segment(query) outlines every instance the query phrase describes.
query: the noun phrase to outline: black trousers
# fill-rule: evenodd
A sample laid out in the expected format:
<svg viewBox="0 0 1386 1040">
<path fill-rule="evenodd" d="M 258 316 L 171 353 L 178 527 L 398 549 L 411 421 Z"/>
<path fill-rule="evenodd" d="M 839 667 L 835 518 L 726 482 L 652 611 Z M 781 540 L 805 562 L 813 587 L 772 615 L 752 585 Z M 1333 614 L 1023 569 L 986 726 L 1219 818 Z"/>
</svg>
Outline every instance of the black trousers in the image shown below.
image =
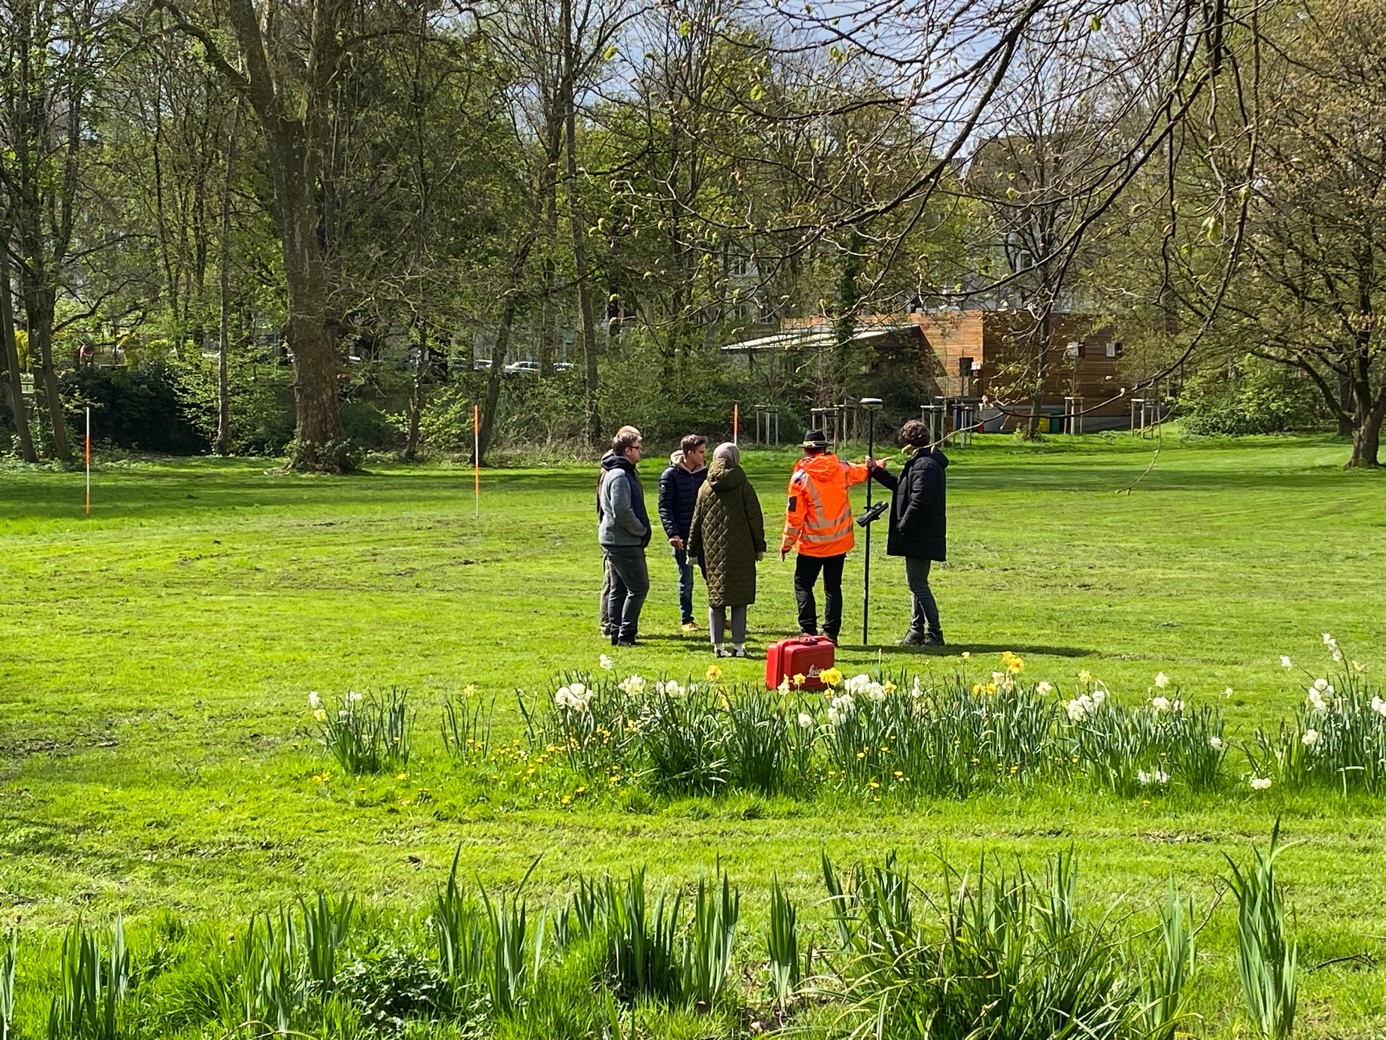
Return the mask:
<svg viewBox="0 0 1386 1040">
<path fill-rule="evenodd" d="M 801 633 L 817 634 L 817 612 L 813 589 L 821 570 L 824 589 L 824 619 L 822 633 L 836 643 L 841 626 L 843 602 L 842 591 L 842 577 L 846 553 L 822 558 L 797 554 L 794 578 L 794 587 Z"/>
</svg>

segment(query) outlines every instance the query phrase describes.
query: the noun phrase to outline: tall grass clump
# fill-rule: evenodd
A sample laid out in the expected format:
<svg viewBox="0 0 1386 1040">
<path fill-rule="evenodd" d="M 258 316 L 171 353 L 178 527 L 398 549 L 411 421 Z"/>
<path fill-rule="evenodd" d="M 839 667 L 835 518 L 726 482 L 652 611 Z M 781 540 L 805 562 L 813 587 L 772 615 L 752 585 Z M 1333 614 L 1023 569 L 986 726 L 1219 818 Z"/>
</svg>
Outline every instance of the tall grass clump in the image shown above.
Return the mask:
<svg viewBox="0 0 1386 1040">
<path fill-rule="evenodd" d="M 1035 1037 L 1143 1038 L 1142 997 L 1148 986 L 1108 915 L 1092 920 L 1079 913 L 1076 902 L 1076 873 L 1070 852 L 1051 863 L 1042 882 L 1018 868 L 1011 874 L 983 860 L 972 875 L 963 875 L 944 863 L 947 899 L 937 906 L 926 901 L 892 856 L 876 867 L 856 867 L 843 879 L 825 857 L 824 873 L 841 948 L 832 964 L 843 986 L 857 1034 L 902 1040 L 906 1038 L 1024 1040 Z"/>
<path fill-rule="evenodd" d="M 746 695 L 727 699 L 726 715 L 729 732 L 726 747 L 729 781 L 737 789 L 773 794 L 793 789 L 803 780 L 797 725 L 790 720 L 786 706 L 776 695 L 750 689 Z"/>
<path fill-rule="evenodd" d="M 549 703 L 521 701 L 532 764 L 565 763 L 572 772 L 607 789 L 633 782 L 665 796 L 707 796 L 730 790 L 772 794 L 810 794 L 820 784 L 876 802 L 885 796 L 966 798 L 983 791 L 1024 789 L 1083 780 L 1124 797 L 1211 790 L 1223 783 L 1228 748 L 1221 709 L 1215 704 L 1187 705 L 1160 675 L 1146 702 L 1130 708 L 1113 702 L 1103 685 L 1084 673 L 1080 691 L 1063 701 L 1051 683 L 1023 680 L 1024 661 L 1004 652 L 1000 669 L 977 681 L 961 673 L 932 685 L 907 673 L 843 676 L 832 668 L 823 673 L 828 688 L 819 695 L 796 690 L 788 679 L 776 692 L 751 685 L 725 685 L 710 674 L 708 682 L 648 681 L 636 673 L 619 680 L 567 674 Z M 454 711 L 443 732 L 450 749 L 464 746 L 466 724 Z M 1323 749 L 1344 743 L 1324 729 Z M 1354 746 L 1365 747 L 1365 738 L 1353 737 Z"/>
<path fill-rule="evenodd" d="M 313 902 L 300 898 L 304 970 L 307 981 L 321 997 L 331 996 L 335 989 L 338 969 L 342 961 L 350 931 L 355 904 L 354 897 L 346 896 L 334 901 L 320 890 Z"/>
<path fill-rule="evenodd" d="M 1030 782 L 1047 772 L 1049 735 L 1057 710 L 1053 702 L 1014 680 L 1012 672 L 996 673 L 991 683 L 970 685 L 960 677 L 940 688 L 926 687 L 902 674 L 895 679 L 857 674 L 830 692 L 823 741 L 828 777 L 849 787 L 874 792 L 890 789 L 940 797 L 961 797 L 1008 783 Z"/>
<path fill-rule="evenodd" d="M 1195 967 L 1192 901 L 1186 903 L 1175 890 L 1171 880 L 1164 902 L 1160 906 L 1160 941 L 1148 962 L 1141 981 L 1141 1018 L 1147 1040 L 1174 1040 L 1180 1032 L 1181 1022 L 1190 1017 L 1185 1004 L 1185 989 Z"/>
<path fill-rule="evenodd" d="M 51 1002 L 47 1026 L 48 1040 L 115 1040 L 120 1035 L 130 983 L 130 956 L 126 947 L 122 921 L 119 917 L 104 943 L 96 932 L 87 930 L 79 917 L 63 937 L 60 958 L 60 979 L 58 991 Z"/>
<path fill-rule="evenodd" d="M 676 683 L 659 683 L 655 695 L 643 704 L 637 723 L 645 780 L 655 792 L 676 795 L 708 795 L 722 790 L 732 776 L 727 753 L 733 744 L 731 728 L 721 713 L 723 701 L 729 704 L 725 695 L 712 684 L 680 686 Z"/>
<path fill-rule="evenodd" d="M 411 753 L 414 716 L 408 708 L 407 690 L 392 686 L 387 696 L 365 696 L 355 691 L 347 692 L 336 710 L 325 707 L 317 692 L 309 695 L 309 703 L 318 727 L 319 739 L 345 772 L 354 775 L 372 774 L 407 767 Z"/>
<path fill-rule="evenodd" d="M 296 925 L 291 914 L 282 907 L 277 915 L 252 915 L 240 944 L 238 972 L 235 985 L 225 994 L 223 1019 L 237 1035 L 260 1036 L 267 1029 L 283 1034 L 293 1027 L 306 1003 L 306 988 L 301 974 Z"/>
<path fill-rule="evenodd" d="M 1259 726 L 1248 752 L 1255 774 L 1293 790 L 1309 787 L 1334 787 L 1345 793 L 1356 790 L 1376 795 L 1386 790 L 1386 703 L 1380 687 L 1367 683 L 1363 666 L 1354 662 L 1339 668 L 1330 676 L 1313 677 L 1306 672 L 1306 696 L 1290 722 L 1282 722 L 1274 732 Z M 1336 656 L 1341 656 L 1335 642 L 1330 644 Z"/>
<path fill-rule="evenodd" d="M 602 914 L 608 952 L 606 975 L 618 997 L 629 1002 L 642 997 L 675 1003 L 680 997 L 679 952 L 676 941 L 677 925 L 683 898 L 677 892 L 670 902 L 662 892 L 651 908 L 648 904 L 645 870 L 643 866 L 631 871 L 623 884 L 606 877 L 603 889 Z"/>
<path fill-rule="evenodd" d="M 1178 696 L 1157 692 L 1142 705 L 1128 706 L 1117 703 L 1098 682 L 1063 704 L 1068 723 L 1060 747 L 1060 760 L 1066 755 L 1097 786 L 1124 797 L 1167 791 L 1176 784 L 1195 791 L 1211 789 L 1219 783 L 1228 746 L 1223 734 L 1224 724 L 1220 710 L 1211 705 L 1191 707 Z M 1156 682 L 1167 682 L 1161 675 Z"/>
<path fill-rule="evenodd" d="M 731 972 L 735 936 L 739 917 L 740 893 L 731 886 L 729 879 L 719 865 L 714 880 L 709 884 L 706 878 L 699 879 L 693 901 L 693 915 L 683 942 L 679 987 L 681 997 L 688 1003 L 705 1008 L 710 1007 L 722 993 Z"/>
<path fill-rule="evenodd" d="M 458 880 L 459 845 L 446 885 L 435 893 L 428 923 L 437 951 L 438 965 L 450 988 L 453 1008 L 465 1012 L 478 1004 L 484 993 L 487 981 L 486 932 L 488 923 L 482 905 L 464 891 Z"/>
<path fill-rule="evenodd" d="M 806 971 L 801 967 L 800 940 L 796 907 L 783 890 L 776 875 L 771 885 L 768 928 L 766 934 L 766 947 L 769 959 L 771 981 L 776 1001 L 783 1010 L 799 989 Z"/>
<path fill-rule="evenodd" d="M 1272 831 L 1269 850 L 1265 854 L 1254 848 L 1251 863 L 1239 866 L 1230 856 L 1226 857 L 1232 872 L 1229 882 L 1237 901 L 1237 968 L 1251 1025 L 1264 1040 L 1288 1040 L 1292 1033 L 1297 1002 L 1297 945 L 1288 939 L 1283 896 L 1274 875 L 1274 861 L 1278 854 L 1279 820 Z"/>
<path fill-rule="evenodd" d="M 444 702 L 441 735 L 445 750 L 454 760 L 464 761 L 473 757 L 484 758 L 489 750 L 490 742 L 491 719 L 494 711 L 494 701 L 486 705 L 476 694 L 475 688 L 469 685 L 458 696 L 447 698 Z"/>
</svg>

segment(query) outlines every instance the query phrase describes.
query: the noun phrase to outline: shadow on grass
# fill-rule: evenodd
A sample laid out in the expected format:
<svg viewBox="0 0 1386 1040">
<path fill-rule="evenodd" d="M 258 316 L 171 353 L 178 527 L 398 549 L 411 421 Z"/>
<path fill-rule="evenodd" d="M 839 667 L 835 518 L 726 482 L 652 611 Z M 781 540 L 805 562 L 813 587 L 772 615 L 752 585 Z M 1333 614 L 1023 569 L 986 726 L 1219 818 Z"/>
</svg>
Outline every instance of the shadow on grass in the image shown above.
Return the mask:
<svg viewBox="0 0 1386 1040">
<path fill-rule="evenodd" d="M 890 655 L 907 655 L 933 657 L 943 657 L 954 656 L 966 652 L 977 655 L 986 654 L 998 654 L 1009 651 L 1023 657 L 1029 655 L 1071 658 L 1100 656 L 1099 652 L 1090 648 L 984 643 L 958 644 L 950 643 L 943 646 L 917 646 L 875 645 L 870 646 L 839 644 L 839 649 L 875 651 Z"/>
</svg>

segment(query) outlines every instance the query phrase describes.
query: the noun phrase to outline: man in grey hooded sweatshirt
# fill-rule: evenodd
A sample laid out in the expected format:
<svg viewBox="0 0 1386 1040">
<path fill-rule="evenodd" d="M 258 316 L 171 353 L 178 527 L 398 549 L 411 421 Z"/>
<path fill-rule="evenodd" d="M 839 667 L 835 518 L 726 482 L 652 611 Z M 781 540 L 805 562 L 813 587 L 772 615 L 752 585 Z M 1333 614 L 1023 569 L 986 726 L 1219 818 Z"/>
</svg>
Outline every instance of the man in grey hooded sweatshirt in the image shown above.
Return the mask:
<svg viewBox="0 0 1386 1040">
<path fill-rule="evenodd" d="M 611 583 L 608 605 L 609 624 L 617 630 L 610 638 L 614 646 L 634 646 L 641 608 L 649 590 L 649 580 L 644 551 L 651 538 L 651 528 L 642 486 L 635 468 L 643 452 L 642 440 L 638 432 L 618 433 L 612 443 L 612 454 L 602 460 L 603 471 L 598 496 L 598 539 L 610 569 Z"/>
</svg>

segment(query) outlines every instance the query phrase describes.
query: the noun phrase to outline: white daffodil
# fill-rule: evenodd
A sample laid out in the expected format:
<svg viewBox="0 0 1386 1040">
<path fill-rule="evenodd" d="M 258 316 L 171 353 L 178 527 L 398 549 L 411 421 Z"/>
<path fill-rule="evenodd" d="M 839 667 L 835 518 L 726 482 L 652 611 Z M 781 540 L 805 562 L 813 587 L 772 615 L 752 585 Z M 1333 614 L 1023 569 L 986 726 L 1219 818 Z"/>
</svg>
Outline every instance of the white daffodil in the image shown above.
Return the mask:
<svg viewBox="0 0 1386 1040">
<path fill-rule="evenodd" d="M 1301 743 L 1307 747 L 1313 747 L 1319 742 L 1319 734 L 1317 730 L 1311 728 L 1306 730 L 1301 737 Z"/>
<path fill-rule="evenodd" d="M 876 703 L 883 703 L 887 698 L 887 690 L 881 683 L 871 682 L 862 690 L 866 697 Z"/>
<path fill-rule="evenodd" d="M 1224 689 L 1224 698 L 1230 699 L 1233 695 L 1234 691 L 1232 687 L 1229 686 Z"/>
<path fill-rule="evenodd" d="M 1149 785 L 1152 780 L 1152 775 L 1143 771 L 1138 771 L 1137 776 L 1138 783 L 1144 786 Z"/>
<path fill-rule="evenodd" d="M 320 709 L 322 705 L 321 698 L 317 691 L 313 691 L 308 694 L 308 699 L 311 709 L 316 710 Z"/>
<path fill-rule="evenodd" d="M 1184 708 L 1184 703 L 1182 699 L 1177 699 L 1172 702 L 1172 708 L 1173 712 L 1178 713 L 1182 712 Z"/>
<path fill-rule="evenodd" d="M 812 728 L 815 722 L 813 716 L 805 712 L 801 712 L 798 716 L 798 724 L 801 728 L 806 729 Z"/>
<path fill-rule="evenodd" d="M 1209 746 L 1216 751 L 1222 751 L 1225 746 L 1224 739 L 1215 735 L 1209 738 Z"/>
<path fill-rule="evenodd" d="M 840 725 L 852 715 L 855 709 L 855 703 L 851 695 L 846 692 L 837 696 L 833 697 L 828 712 L 830 721 L 835 725 Z"/>
<path fill-rule="evenodd" d="M 1162 696 L 1157 696 L 1152 699 L 1151 704 L 1152 708 L 1157 712 L 1164 712 L 1169 710 L 1171 706 L 1169 699 Z"/>
<path fill-rule="evenodd" d="M 1323 692 L 1328 691 L 1330 688 L 1327 678 L 1317 678 L 1313 684 L 1313 688 L 1318 691 Z"/>
<path fill-rule="evenodd" d="M 1268 777 L 1263 777 L 1253 776 L 1250 780 L 1250 787 L 1254 790 L 1264 790 L 1272 787 L 1272 779 Z"/>
<path fill-rule="evenodd" d="M 1157 673 L 1153 684 L 1160 689 L 1164 689 L 1168 687 L 1171 680 L 1163 671 Z"/>
<path fill-rule="evenodd" d="M 1280 660 L 1281 666 L 1288 670 L 1290 670 L 1293 666 L 1291 658 L 1285 655 L 1281 655 Z"/>
<path fill-rule="evenodd" d="M 609 671 L 614 668 L 614 662 L 609 656 L 603 653 L 604 654 L 599 655 L 599 665 L 602 670 Z"/>
<path fill-rule="evenodd" d="M 348 692 L 348 700 L 353 703 L 357 703 L 362 702 L 363 696 L 360 692 L 354 691 Z"/>
<path fill-rule="evenodd" d="M 1053 692 L 1054 687 L 1048 681 L 1042 681 L 1036 685 L 1036 691 L 1042 696 L 1046 696 Z"/>
<path fill-rule="evenodd" d="M 1331 646 L 1336 646 L 1336 639 L 1328 632 L 1322 633 L 1322 638 L 1324 645 Z"/>
<path fill-rule="evenodd" d="M 645 685 L 645 681 L 642 676 L 636 674 L 632 674 L 621 681 L 618 688 L 629 697 L 637 697 L 644 693 Z"/>
<path fill-rule="evenodd" d="M 912 698 L 917 699 L 921 698 L 924 692 L 920 679 L 917 675 L 913 680 L 910 693 Z"/>
<path fill-rule="evenodd" d="M 1370 705 L 1372 710 L 1381 716 L 1386 717 L 1386 701 L 1378 696 L 1374 696 Z"/>
</svg>

